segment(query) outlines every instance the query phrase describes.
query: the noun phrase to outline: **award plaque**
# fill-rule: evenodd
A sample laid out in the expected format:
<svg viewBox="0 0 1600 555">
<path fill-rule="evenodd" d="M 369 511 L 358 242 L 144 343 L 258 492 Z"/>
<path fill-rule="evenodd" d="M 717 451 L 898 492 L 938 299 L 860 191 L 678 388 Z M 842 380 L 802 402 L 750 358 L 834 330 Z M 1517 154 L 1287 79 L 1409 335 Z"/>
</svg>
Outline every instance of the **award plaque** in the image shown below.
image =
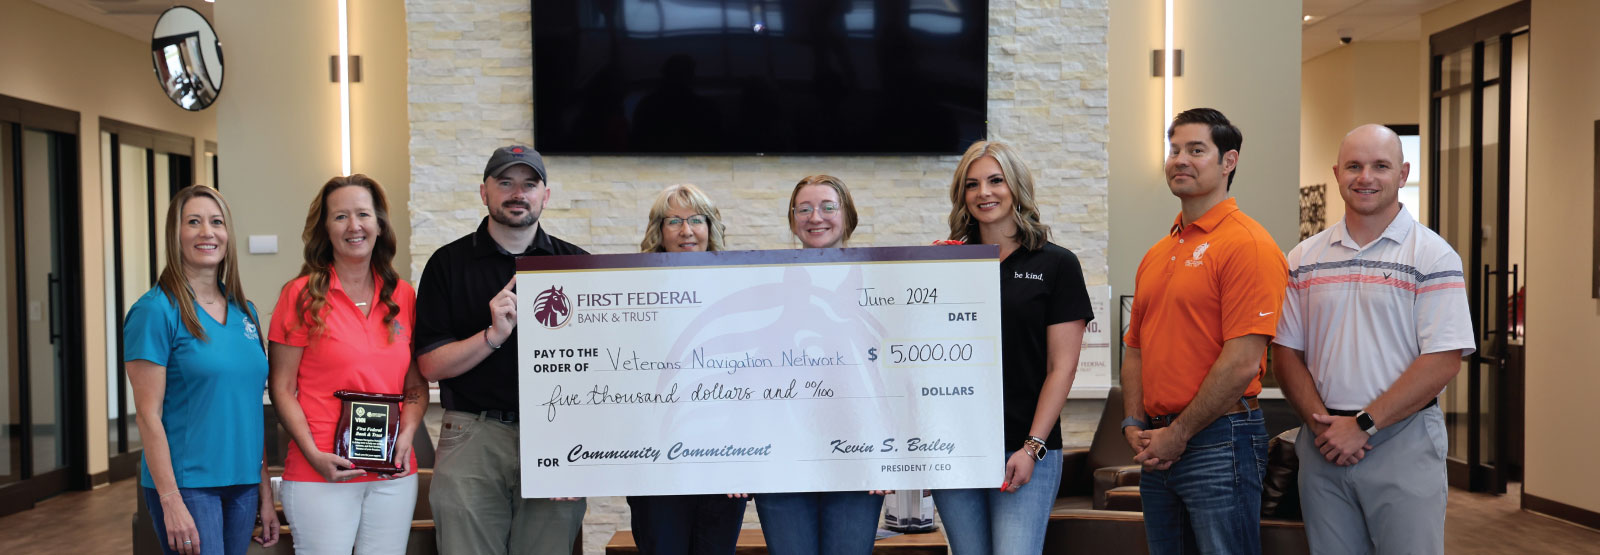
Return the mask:
<svg viewBox="0 0 1600 555">
<path fill-rule="evenodd" d="M 397 473 L 402 471 L 394 459 L 396 438 L 398 434 L 400 411 L 400 402 L 404 399 L 403 395 L 356 392 L 340 390 L 333 395 L 343 401 L 335 439 L 334 454 L 350 461 L 356 469 L 377 473 Z"/>
</svg>

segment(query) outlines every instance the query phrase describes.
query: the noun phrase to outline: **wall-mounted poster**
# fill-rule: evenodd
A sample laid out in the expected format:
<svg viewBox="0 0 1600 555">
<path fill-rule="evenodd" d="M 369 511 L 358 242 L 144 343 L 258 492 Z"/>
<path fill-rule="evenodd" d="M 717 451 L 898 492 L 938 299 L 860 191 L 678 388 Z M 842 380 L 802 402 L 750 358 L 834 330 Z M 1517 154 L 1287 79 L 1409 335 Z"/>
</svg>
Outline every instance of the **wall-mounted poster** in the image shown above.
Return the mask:
<svg viewBox="0 0 1600 555">
<path fill-rule="evenodd" d="M 1109 285 L 1087 287 L 1095 317 L 1088 325 L 1085 331 L 1081 346 L 1078 368 L 1074 381 L 1073 389 L 1090 388 L 1098 390 L 1108 390 L 1111 386 L 1110 346 L 1111 342 L 1109 312 L 1111 289 Z"/>
</svg>

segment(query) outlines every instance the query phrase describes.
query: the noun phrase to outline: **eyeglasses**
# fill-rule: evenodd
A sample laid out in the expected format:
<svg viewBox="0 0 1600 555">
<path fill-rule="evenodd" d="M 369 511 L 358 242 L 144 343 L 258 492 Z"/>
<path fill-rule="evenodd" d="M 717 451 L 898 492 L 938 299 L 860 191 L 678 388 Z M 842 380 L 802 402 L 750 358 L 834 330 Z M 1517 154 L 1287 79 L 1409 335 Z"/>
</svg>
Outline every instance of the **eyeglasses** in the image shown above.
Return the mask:
<svg viewBox="0 0 1600 555">
<path fill-rule="evenodd" d="M 808 204 L 803 204 L 795 207 L 792 211 L 795 217 L 803 219 L 810 217 L 816 209 Z M 839 212 L 840 207 L 837 203 L 829 202 L 823 202 L 820 206 L 821 212 L 825 215 L 832 216 Z"/>
<path fill-rule="evenodd" d="M 687 218 L 671 217 L 662 221 L 666 227 L 675 229 L 680 228 L 686 223 L 692 226 L 699 227 L 707 225 L 709 220 L 707 216 L 697 214 Z"/>
</svg>

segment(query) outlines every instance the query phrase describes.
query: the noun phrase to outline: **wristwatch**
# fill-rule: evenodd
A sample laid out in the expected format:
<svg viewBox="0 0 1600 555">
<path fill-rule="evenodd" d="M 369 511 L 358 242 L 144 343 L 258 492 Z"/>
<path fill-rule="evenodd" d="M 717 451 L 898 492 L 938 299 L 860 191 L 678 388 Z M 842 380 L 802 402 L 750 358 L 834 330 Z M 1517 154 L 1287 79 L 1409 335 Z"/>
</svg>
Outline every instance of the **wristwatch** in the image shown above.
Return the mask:
<svg viewBox="0 0 1600 555">
<path fill-rule="evenodd" d="M 1370 436 L 1375 435 L 1378 429 L 1370 415 L 1365 411 L 1360 411 L 1355 417 L 1357 425 Z"/>
<path fill-rule="evenodd" d="M 1027 452 L 1037 461 L 1042 461 L 1045 457 L 1047 450 L 1046 444 L 1044 440 L 1035 436 L 1029 436 L 1025 441 L 1023 450 Z"/>
<path fill-rule="evenodd" d="M 1121 427 L 1124 429 L 1130 426 L 1136 427 L 1141 430 L 1146 430 L 1149 428 L 1147 421 L 1136 416 L 1128 416 L 1121 423 Z"/>
</svg>

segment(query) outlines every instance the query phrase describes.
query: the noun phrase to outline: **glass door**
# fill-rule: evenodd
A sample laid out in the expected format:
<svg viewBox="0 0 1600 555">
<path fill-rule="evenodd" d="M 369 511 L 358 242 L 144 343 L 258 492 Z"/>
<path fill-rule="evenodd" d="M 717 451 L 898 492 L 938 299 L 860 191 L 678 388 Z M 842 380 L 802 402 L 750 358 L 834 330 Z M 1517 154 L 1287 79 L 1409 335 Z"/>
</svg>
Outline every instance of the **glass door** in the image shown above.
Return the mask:
<svg viewBox="0 0 1600 555">
<path fill-rule="evenodd" d="M 76 113 L 0 96 L 0 257 L 7 263 L 0 275 L 0 418 L 0 516 L 31 507 L 35 501 L 67 489 L 87 488 L 85 428 L 83 424 L 83 380 L 81 357 L 82 303 L 77 222 L 78 163 Z"/>
<path fill-rule="evenodd" d="M 1526 64 L 1513 64 L 1513 58 L 1526 59 L 1528 7 L 1526 1 L 1432 36 L 1430 150 L 1428 219 L 1430 226 L 1454 246 L 1462 260 L 1478 350 L 1462 361 L 1462 368 L 1441 396 L 1449 438 L 1450 484 L 1473 491 L 1505 493 L 1509 450 L 1507 421 L 1509 400 L 1517 386 L 1509 377 L 1510 348 L 1515 330 L 1510 319 L 1512 295 L 1521 280 L 1522 229 L 1512 229 L 1512 205 L 1521 206 L 1522 179 L 1513 179 L 1513 167 L 1519 171 L 1525 158 L 1525 118 L 1516 116 L 1513 99 L 1526 99 Z"/>
</svg>

